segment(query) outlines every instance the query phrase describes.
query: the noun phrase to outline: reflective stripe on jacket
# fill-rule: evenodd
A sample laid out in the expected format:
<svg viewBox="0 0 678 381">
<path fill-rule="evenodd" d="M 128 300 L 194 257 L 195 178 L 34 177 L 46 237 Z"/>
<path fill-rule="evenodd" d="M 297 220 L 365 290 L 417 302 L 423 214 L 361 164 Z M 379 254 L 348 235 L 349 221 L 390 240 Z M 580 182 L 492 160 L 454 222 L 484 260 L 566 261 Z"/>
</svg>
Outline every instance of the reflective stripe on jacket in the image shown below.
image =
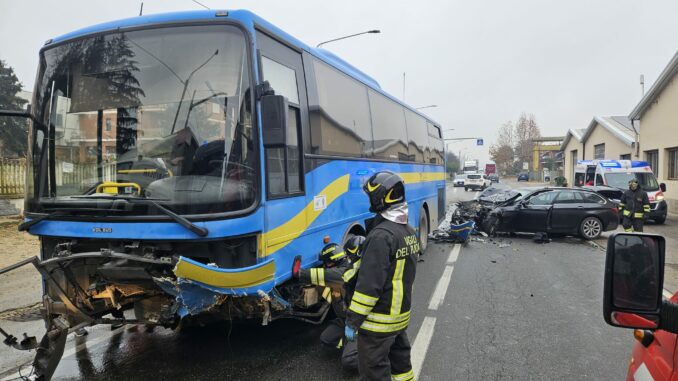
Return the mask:
<svg viewBox="0 0 678 381">
<path fill-rule="evenodd" d="M 647 193 L 638 187 L 635 191 L 628 189 L 622 195 L 619 206 L 622 210 L 622 214 L 624 217 L 635 218 L 644 218 L 646 213 L 650 213 L 651 207 Z"/>
</svg>

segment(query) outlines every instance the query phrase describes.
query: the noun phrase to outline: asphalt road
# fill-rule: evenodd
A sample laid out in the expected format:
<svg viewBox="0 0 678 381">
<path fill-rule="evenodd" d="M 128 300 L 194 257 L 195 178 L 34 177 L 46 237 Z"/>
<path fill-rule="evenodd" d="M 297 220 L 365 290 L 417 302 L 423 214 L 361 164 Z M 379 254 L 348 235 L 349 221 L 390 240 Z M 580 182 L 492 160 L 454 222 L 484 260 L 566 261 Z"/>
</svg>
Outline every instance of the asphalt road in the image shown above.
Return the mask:
<svg viewBox="0 0 678 381">
<path fill-rule="evenodd" d="M 573 238 L 556 239 L 551 244 L 535 244 L 527 237 L 508 237 L 482 242 L 474 241 L 464 247 L 431 243 L 417 271 L 412 322 L 407 331 L 413 344 L 412 358 L 419 380 L 520 380 L 623 379 L 633 342 L 631 331 L 606 326 L 602 317 L 602 284 L 604 252 Z M 279 321 L 268 326 L 220 324 L 178 332 L 162 329 L 149 332 L 143 327 L 124 327 L 114 331 L 102 326 L 91 329 L 88 337 L 70 337 L 65 356 L 56 372 L 55 379 L 120 380 L 172 379 L 293 380 L 357 380 L 358 376 L 341 370 L 338 354 L 323 348 L 317 339 L 323 327 L 292 321 Z M 448 188 L 448 202 L 472 198 L 476 193 Z"/>
</svg>

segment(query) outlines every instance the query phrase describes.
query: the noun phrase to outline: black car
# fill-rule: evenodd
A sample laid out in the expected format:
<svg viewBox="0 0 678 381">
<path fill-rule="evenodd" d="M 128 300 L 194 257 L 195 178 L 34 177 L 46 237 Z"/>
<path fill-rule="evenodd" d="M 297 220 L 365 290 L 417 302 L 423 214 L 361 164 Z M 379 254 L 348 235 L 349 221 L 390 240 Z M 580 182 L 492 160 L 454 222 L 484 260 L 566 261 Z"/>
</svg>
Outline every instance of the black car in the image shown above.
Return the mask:
<svg viewBox="0 0 678 381">
<path fill-rule="evenodd" d="M 565 188 L 543 188 L 524 195 L 493 210 L 484 222 L 486 225 L 484 230 L 494 232 L 526 232 L 531 233 L 542 232 L 560 234 L 578 235 L 586 239 L 597 239 L 603 231 L 615 230 L 619 223 L 619 210 L 616 204 L 592 190 Z"/>
<path fill-rule="evenodd" d="M 499 176 L 496 174 L 490 174 L 489 176 L 488 174 L 488 179 L 493 183 L 499 183 Z"/>
</svg>

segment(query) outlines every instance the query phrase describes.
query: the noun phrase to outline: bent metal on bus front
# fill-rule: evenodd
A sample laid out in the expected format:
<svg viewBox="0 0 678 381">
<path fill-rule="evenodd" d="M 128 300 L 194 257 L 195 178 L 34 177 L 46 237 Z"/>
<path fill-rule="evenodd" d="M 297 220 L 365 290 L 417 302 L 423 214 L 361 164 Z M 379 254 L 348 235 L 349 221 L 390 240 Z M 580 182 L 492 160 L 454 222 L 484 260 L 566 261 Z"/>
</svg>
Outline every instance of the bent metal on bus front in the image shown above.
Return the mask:
<svg viewBox="0 0 678 381">
<path fill-rule="evenodd" d="M 390 169 L 406 181 L 411 223 L 426 248 L 428 231 L 443 218 L 445 202 L 444 154 L 440 126 L 382 91 L 373 79 L 327 51 L 310 47 L 250 12 L 208 10 L 137 17 L 85 28 L 48 41 L 41 50 L 32 113 L 6 112 L 2 115 L 21 115 L 31 119 L 26 197 L 26 218 L 19 228 L 42 238 L 40 256 L 30 261 L 43 275 L 45 320 L 49 333 L 43 339 L 34 364 L 36 374 L 49 380 L 57 365 L 69 331 L 95 324 L 143 323 L 175 328 L 181 319 L 207 312 L 227 318 L 257 318 L 265 324 L 285 316 L 318 323 L 330 308 L 315 286 L 289 283 L 293 266 L 307 268 L 320 265 L 317 253 L 326 242 L 342 242 L 354 234 L 364 234 L 364 220 L 372 216 L 360 186 L 375 172 Z M 33 339 L 12 345 L 24 350 L 39 345 Z"/>
</svg>

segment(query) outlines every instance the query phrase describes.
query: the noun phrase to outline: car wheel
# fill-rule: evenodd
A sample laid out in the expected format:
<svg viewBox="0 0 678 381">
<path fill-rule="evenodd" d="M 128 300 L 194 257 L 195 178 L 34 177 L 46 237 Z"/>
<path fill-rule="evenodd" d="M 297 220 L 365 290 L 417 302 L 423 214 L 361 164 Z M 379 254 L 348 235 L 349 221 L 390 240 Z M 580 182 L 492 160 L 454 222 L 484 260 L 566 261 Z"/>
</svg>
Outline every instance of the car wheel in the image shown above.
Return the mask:
<svg viewBox="0 0 678 381">
<path fill-rule="evenodd" d="M 428 238 L 429 230 L 427 214 L 423 205 L 420 209 L 419 224 L 419 240 L 421 245 L 420 249 L 422 254 L 424 253 L 427 247 L 428 243 Z"/>
<path fill-rule="evenodd" d="M 468 188 L 466 187 L 464 187 L 465 192 L 469 191 L 468 190 Z"/>
<path fill-rule="evenodd" d="M 665 215 L 662 216 L 662 217 L 654 219 L 654 222 L 657 224 L 664 224 L 666 220 L 667 216 Z"/>
<path fill-rule="evenodd" d="M 580 233 L 583 238 L 590 240 L 598 238 L 601 234 L 603 230 L 603 227 L 601 222 L 598 218 L 594 217 L 587 217 L 582 220 L 580 227 Z"/>
</svg>

